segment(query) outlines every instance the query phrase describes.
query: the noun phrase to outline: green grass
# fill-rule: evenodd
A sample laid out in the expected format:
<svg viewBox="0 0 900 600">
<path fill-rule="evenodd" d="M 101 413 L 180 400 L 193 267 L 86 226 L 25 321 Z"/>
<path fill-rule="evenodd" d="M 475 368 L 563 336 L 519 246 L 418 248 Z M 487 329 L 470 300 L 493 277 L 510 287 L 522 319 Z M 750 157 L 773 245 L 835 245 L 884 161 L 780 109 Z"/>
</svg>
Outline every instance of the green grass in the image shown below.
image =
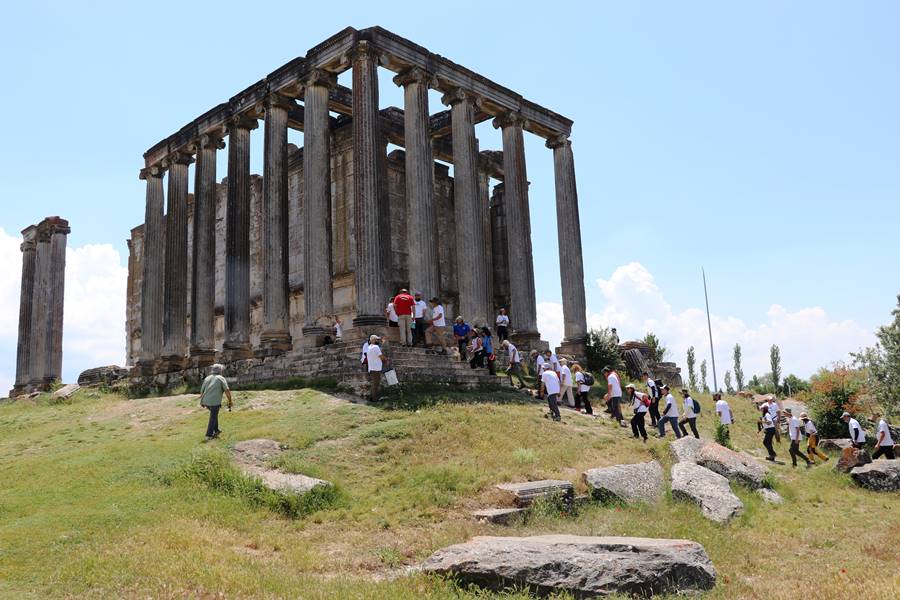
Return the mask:
<svg viewBox="0 0 900 600">
<path fill-rule="evenodd" d="M 0 406 L 0 598 L 236 597 L 373 598 L 528 598 L 523 591 L 500 595 L 401 570 L 442 547 L 478 535 L 529 535 L 547 533 L 681 537 L 701 542 L 715 563 L 720 578 L 709 598 L 795 598 L 797 590 L 815 589 L 817 598 L 889 598 L 900 585 L 898 496 L 863 491 L 828 466 L 808 471 L 775 465 L 776 489 L 787 499 L 783 507 L 769 507 L 751 492 L 735 487 L 747 507 L 744 515 L 725 527 L 705 520 L 696 507 L 668 499 L 654 506 L 587 505 L 574 512 L 550 503 L 540 506 L 521 524 L 510 528 L 476 523 L 467 514 L 473 509 L 503 505 L 494 483 L 542 478 L 570 479 L 582 493 L 581 473 L 586 468 L 658 458 L 667 467 L 671 462 L 665 441 L 635 442 L 624 428 L 565 412 L 562 425 L 543 419 L 541 406 L 504 391 L 414 393 L 385 407 L 351 404 L 318 390 L 237 391 L 235 412 L 221 414 L 222 440 L 201 444 L 206 419 L 194 396 L 135 399 L 84 389 L 66 403 L 51 403 L 47 397 Z M 229 459 L 230 444 L 258 437 L 274 438 L 289 447 L 273 466 L 333 481 L 336 488 L 301 499 L 271 492 L 235 470 Z M 730 398 L 738 423 L 730 429 L 733 446 L 762 454 L 749 401 Z M 712 438 L 715 418 L 707 396 L 699 425 L 703 437 Z M 787 457 L 787 443 L 782 441 L 778 454 Z"/>
</svg>

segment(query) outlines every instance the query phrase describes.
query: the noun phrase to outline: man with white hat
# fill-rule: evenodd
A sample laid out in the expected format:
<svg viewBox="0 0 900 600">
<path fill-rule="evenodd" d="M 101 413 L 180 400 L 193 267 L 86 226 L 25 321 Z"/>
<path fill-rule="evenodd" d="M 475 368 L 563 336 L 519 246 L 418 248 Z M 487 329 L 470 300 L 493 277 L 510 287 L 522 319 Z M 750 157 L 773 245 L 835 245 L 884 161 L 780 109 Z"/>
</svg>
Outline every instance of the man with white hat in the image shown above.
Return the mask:
<svg viewBox="0 0 900 600">
<path fill-rule="evenodd" d="M 557 401 L 560 390 L 560 383 L 559 378 L 555 371 L 551 369 L 549 364 L 545 363 L 542 367 L 542 371 L 540 377 L 540 396 L 546 395 L 551 417 L 554 421 L 560 421 L 561 417 Z"/>
<path fill-rule="evenodd" d="M 861 449 L 866 441 L 866 435 L 864 431 L 857 420 L 851 416 L 849 412 L 844 411 L 841 416 L 841 420 L 848 424 L 849 437 L 854 448 Z"/>
<path fill-rule="evenodd" d="M 807 437 L 807 457 L 814 462 L 816 456 L 825 461 L 829 460 L 828 456 L 817 449 L 818 438 L 817 429 L 814 423 L 809 418 L 806 412 L 800 413 L 800 419 L 804 425 L 804 431 Z"/>
<path fill-rule="evenodd" d="M 797 458 L 798 456 L 806 462 L 806 467 L 810 468 L 812 465 L 811 461 L 803 454 L 799 451 L 799 445 L 801 434 L 801 424 L 799 419 L 793 415 L 792 409 L 788 407 L 783 410 L 788 419 L 788 430 L 790 441 L 790 446 L 789 451 L 791 458 L 793 467 L 797 467 Z"/>
</svg>

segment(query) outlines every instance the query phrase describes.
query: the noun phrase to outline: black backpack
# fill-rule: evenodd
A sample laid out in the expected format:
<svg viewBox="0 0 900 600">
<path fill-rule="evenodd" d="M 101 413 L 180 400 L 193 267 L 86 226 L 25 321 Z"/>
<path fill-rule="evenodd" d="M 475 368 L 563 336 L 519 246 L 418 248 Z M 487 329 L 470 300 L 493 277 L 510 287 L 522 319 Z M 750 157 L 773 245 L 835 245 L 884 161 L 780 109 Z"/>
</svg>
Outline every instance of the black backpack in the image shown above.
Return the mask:
<svg viewBox="0 0 900 600">
<path fill-rule="evenodd" d="M 695 415 L 699 415 L 701 411 L 701 406 L 697 400 L 692 397 L 693 405 L 693 411 Z"/>
<path fill-rule="evenodd" d="M 595 382 L 594 378 L 592 374 L 588 372 L 583 372 L 584 378 L 584 385 L 589 386 L 593 386 Z"/>
</svg>

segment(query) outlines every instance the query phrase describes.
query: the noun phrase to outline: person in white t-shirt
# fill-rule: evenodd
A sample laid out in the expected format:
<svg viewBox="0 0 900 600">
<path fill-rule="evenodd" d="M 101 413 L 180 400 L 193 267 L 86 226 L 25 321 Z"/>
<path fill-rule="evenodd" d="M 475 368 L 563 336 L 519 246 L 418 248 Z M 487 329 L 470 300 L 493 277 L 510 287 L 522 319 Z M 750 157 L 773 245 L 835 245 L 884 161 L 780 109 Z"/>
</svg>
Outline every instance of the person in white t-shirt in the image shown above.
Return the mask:
<svg viewBox="0 0 900 600">
<path fill-rule="evenodd" d="M 540 394 L 546 395 L 551 417 L 554 421 L 560 421 L 561 417 L 557 402 L 557 400 L 560 390 L 560 383 L 559 378 L 555 371 L 549 368 L 549 365 L 545 364 L 542 368 L 542 372 L 540 376 L 541 385 Z"/>
<path fill-rule="evenodd" d="M 775 429 L 774 438 L 776 442 L 781 443 L 780 433 L 781 411 L 777 401 L 774 397 L 769 399 L 767 405 L 769 414 L 771 415 L 773 423 L 775 423 Z"/>
<path fill-rule="evenodd" d="M 646 384 L 651 403 L 648 411 L 651 421 L 651 426 L 656 426 L 660 418 L 659 408 L 659 404 L 661 397 L 661 392 L 655 380 L 651 378 L 649 372 L 642 372 L 642 379 Z"/>
<path fill-rule="evenodd" d="M 733 421 L 730 407 L 727 401 L 723 399 L 721 393 L 716 392 L 718 393 L 714 394 L 716 414 L 719 416 L 721 425 L 728 427 Z"/>
<path fill-rule="evenodd" d="M 621 408 L 621 403 L 623 394 L 620 380 L 617 373 L 612 367 L 607 366 L 603 368 L 603 374 L 607 381 L 607 393 L 605 396 L 611 416 L 623 427 L 627 426 L 624 419 Z"/>
<path fill-rule="evenodd" d="M 807 457 L 813 462 L 815 462 L 815 457 L 818 457 L 825 461 L 829 461 L 829 457 L 820 451 L 817 447 L 818 438 L 817 429 L 814 423 L 809 418 L 806 412 L 800 413 L 800 419 L 803 424 L 804 432 L 807 438 Z"/>
<path fill-rule="evenodd" d="M 379 345 L 380 339 L 377 335 L 371 335 L 366 350 L 367 365 L 370 387 L 370 400 L 374 402 L 380 398 L 380 388 L 382 372 L 385 360 L 383 353 Z"/>
<path fill-rule="evenodd" d="M 683 398 L 684 418 L 679 421 L 679 427 L 683 436 L 688 435 L 685 426 L 687 423 L 690 427 L 691 431 L 695 438 L 699 439 L 699 434 L 696 425 L 697 415 L 695 412 L 695 402 L 686 388 L 681 391 Z"/>
<path fill-rule="evenodd" d="M 810 468 L 812 465 L 811 461 L 799 450 L 799 444 L 801 436 L 801 424 L 799 419 L 793 415 L 792 409 L 788 407 L 783 410 L 786 415 L 788 420 L 788 431 L 790 442 L 790 447 L 789 451 L 791 458 L 793 467 L 797 467 L 797 457 L 802 458 L 806 463 L 807 468 Z"/>
<path fill-rule="evenodd" d="M 443 307 L 437 297 L 433 297 L 430 301 L 432 308 L 432 320 L 427 330 L 430 339 L 428 342 L 429 348 L 434 345 L 434 340 L 436 339 L 441 348 L 440 355 L 446 355 L 447 351 L 445 335 L 446 320 Z"/>
<path fill-rule="evenodd" d="M 634 439 L 642 438 L 645 444 L 648 438 L 645 426 L 645 418 L 648 411 L 650 400 L 649 396 L 641 392 L 637 392 L 634 385 L 628 384 L 625 389 L 627 397 L 631 402 L 633 412 L 633 416 L 631 420 L 631 426 Z"/>
<path fill-rule="evenodd" d="M 848 425 L 849 436 L 853 447 L 858 449 L 862 448 L 866 440 L 866 436 L 865 432 L 860 425 L 858 421 L 845 411 L 840 418 Z"/>
<path fill-rule="evenodd" d="M 399 317 L 396 311 L 395 306 L 393 301 L 393 297 L 389 298 L 389 299 L 385 309 L 385 316 L 387 316 L 389 327 L 399 328 Z"/>
<path fill-rule="evenodd" d="M 872 421 L 877 422 L 876 435 L 876 449 L 872 456 L 873 461 L 874 460 L 884 455 L 886 459 L 895 460 L 894 444 L 889 426 L 885 419 L 881 418 L 881 414 L 877 412 L 872 415 Z"/>
<path fill-rule="evenodd" d="M 559 360 L 556 355 L 552 351 L 548 349 L 544 353 L 545 362 L 549 364 L 551 369 L 555 371 L 559 377 L 560 374 L 560 364 Z"/>
<path fill-rule="evenodd" d="M 540 378 L 542 374 L 543 370 L 543 366 L 546 362 L 542 354 L 537 350 L 531 350 L 530 356 L 534 364 L 535 375 L 536 381 L 536 388 L 540 390 Z"/>
<path fill-rule="evenodd" d="M 665 384 L 661 390 L 664 395 L 664 404 L 661 413 L 661 417 L 658 422 L 659 436 L 665 437 L 665 425 L 668 421 L 675 434 L 676 438 L 680 438 L 681 434 L 678 423 L 678 412 L 677 403 L 674 397 L 670 392 L 670 387 Z"/>
<path fill-rule="evenodd" d="M 335 341 L 341 341 L 343 332 L 342 323 L 338 315 L 333 315 L 333 329 L 334 333 Z"/>
<path fill-rule="evenodd" d="M 582 413 L 592 415 L 593 413 L 592 406 L 589 398 L 590 386 L 586 385 L 585 373 L 580 364 L 576 362 L 573 366 L 572 370 L 577 388 L 577 393 L 576 408 L 580 408 Z"/>
<path fill-rule="evenodd" d="M 559 375 L 561 388 L 560 397 L 560 401 L 565 400 L 569 407 L 574 408 L 576 404 L 573 392 L 573 380 L 571 370 L 568 365 L 567 359 L 561 359 Z"/>
<path fill-rule="evenodd" d="M 768 403 L 765 403 L 760 406 L 761 415 L 760 427 L 764 434 L 763 444 L 768 454 L 767 460 L 774 462 L 777 455 L 774 449 L 772 441 L 774 437 L 776 428 L 776 424 L 769 409 Z"/>
<path fill-rule="evenodd" d="M 417 291 L 414 293 L 413 316 L 413 320 L 414 324 L 412 346 L 416 346 L 420 342 L 424 347 L 426 344 L 426 321 L 427 303 L 423 300 L 421 292 Z"/>
<path fill-rule="evenodd" d="M 522 358 L 520 353 L 516 347 L 508 340 L 504 340 L 500 346 L 506 350 L 509 364 L 507 370 L 507 374 L 510 381 L 510 385 L 513 385 L 513 376 L 517 377 L 519 381 L 519 390 L 527 387 L 522 375 L 521 362 Z"/>
<path fill-rule="evenodd" d="M 510 321 L 505 309 L 501 307 L 495 321 L 497 336 L 501 343 L 508 339 L 508 330 Z"/>
</svg>

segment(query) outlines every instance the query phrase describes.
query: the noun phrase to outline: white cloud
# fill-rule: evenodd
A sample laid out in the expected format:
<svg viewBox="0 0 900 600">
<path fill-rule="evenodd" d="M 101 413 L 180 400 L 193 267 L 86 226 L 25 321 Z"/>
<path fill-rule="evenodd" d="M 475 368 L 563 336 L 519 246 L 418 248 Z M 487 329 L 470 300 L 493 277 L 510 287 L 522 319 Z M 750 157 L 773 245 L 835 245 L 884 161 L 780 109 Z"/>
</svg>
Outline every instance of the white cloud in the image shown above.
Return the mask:
<svg viewBox="0 0 900 600">
<path fill-rule="evenodd" d="M 769 348 L 776 343 L 781 349 L 783 371 L 805 377 L 835 361 L 848 359 L 849 352 L 874 343 L 874 333 L 851 320 L 832 321 L 822 307 L 808 307 L 793 312 L 774 303 L 765 314 L 759 316 L 758 324 L 752 325 L 737 317 L 712 314 L 711 318 L 720 387 L 725 371 L 731 369 L 731 352 L 735 343 L 741 343 L 743 358 L 743 369 L 747 377 L 754 373 L 761 374 L 769 370 Z M 637 337 L 648 331 L 656 333 L 671 351 L 670 360 L 674 360 L 686 371 L 685 357 L 688 346 L 695 346 L 698 362 L 709 357 L 706 315 L 703 308 L 689 308 L 675 312 L 656 284 L 653 275 L 642 265 L 636 262 L 618 267 L 608 280 L 598 279 L 597 284 L 606 303 L 601 312 L 588 315 L 588 327 L 616 326 L 622 335 Z M 555 345 L 562 336 L 562 306 L 556 303 L 540 303 L 538 307 L 538 324 L 543 337 Z"/>
<path fill-rule="evenodd" d="M 125 356 L 125 299 L 127 280 L 127 270 L 119 253 L 109 244 L 67 248 L 63 345 L 63 380 L 72 382 L 83 369 L 113 363 L 122 364 Z M 0 227 L 0 395 L 5 396 L 14 383 L 15 371 L 22 256 L 19 247 L 21 240 L 19 236 L 9 234 Z"/>
</svg>

